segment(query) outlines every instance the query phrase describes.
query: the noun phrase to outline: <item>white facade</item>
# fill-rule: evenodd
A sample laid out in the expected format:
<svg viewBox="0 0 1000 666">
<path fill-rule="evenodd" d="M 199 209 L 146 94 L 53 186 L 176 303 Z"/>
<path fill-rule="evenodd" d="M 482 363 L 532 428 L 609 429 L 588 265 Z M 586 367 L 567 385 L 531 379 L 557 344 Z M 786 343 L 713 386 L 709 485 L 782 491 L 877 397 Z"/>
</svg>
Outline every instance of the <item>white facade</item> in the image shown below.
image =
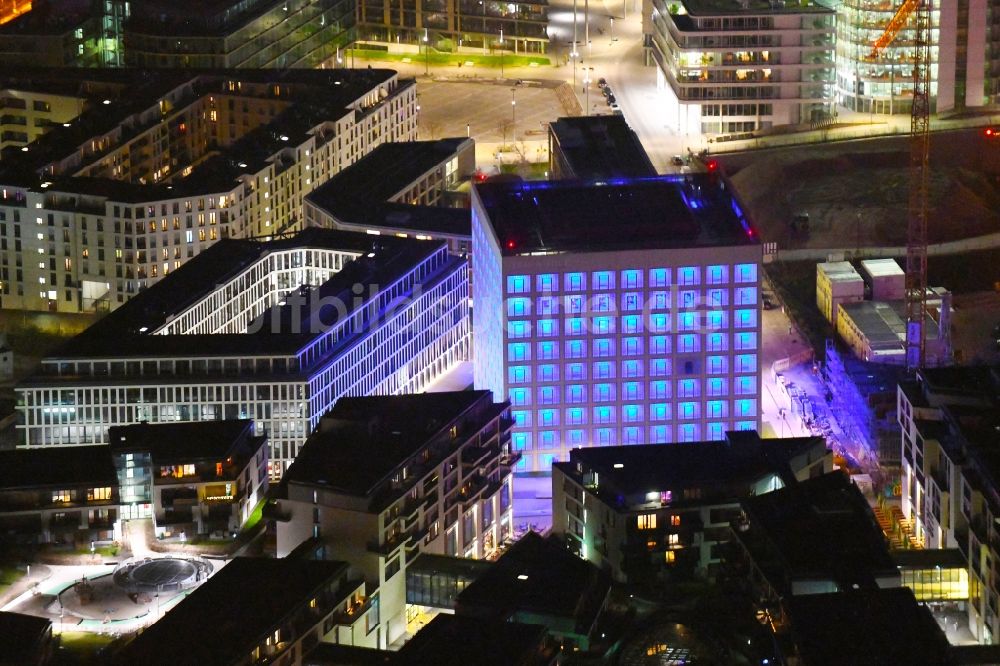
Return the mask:
<svg viewBox="0 0 1000 666">
<path fill-rule="evenodd" d="M 18 385 L 21 446 L 65 446 L 106 442 L 109 426 L 147 421 L 152 422 L 253 418 L 258 433 L 267 433 L 271 449 L 271 476 L 280 475 L 323 415 L 340 396 L 420 392 L 436 378 L 469 356 L 468 264 L 449 254 L 446 244 L 413 243 L 428 250 L 422 260 L 406 269 L 392 284 L 369 284 L 357 297 L 350 314 L 311 338 L 310 342 L 297 350 L 268 350 L 268 336 L 262 336 L 261 345 L 234 346 L 231 353 L 200 349 L 195 337 L 184 351 L 177 351 L 178 340 L 190 335 L 243 335 L 254 318 L 303 285 L 321 285 L 340 270 L 358 250 L 339 251 L 321 246 L 262 253 L 258 260 L 153 330 L 139 332 L 147 341 L 163 336 L 164 352 L 135 353 L 123 337 L 122 354 L 83 354 L 43 358 L 39 374 Z M 369 321 L 368 313 L 384 311 L 392 303 L 386 318 Z"/>
<path fill-rule="evenodd" d="M 644 4 L 644 30 L 651 39 L 653 56 L 658 67 L 657 87 L 665 92 L 668 100 L 664 115 L 669 128 L 681 134 L 731 134 L 782 125 L 814 122 L 829 117 L 835 100 L 834 53 L 835 13 L 816 3 L 761 10 L 741 9 L 735 2 L 728 13 L 705 8 L 696 0 L 650 0 Z"/>
<path fill-rule="evenodd" d="M 895 259 L 887 258 L 885 259 L 870 259 L 861 261 L 861 270 L 870 288 L 870 299 L 875 300 L 900 300 L 905 298 L 905 274 Z"/>
</svg>

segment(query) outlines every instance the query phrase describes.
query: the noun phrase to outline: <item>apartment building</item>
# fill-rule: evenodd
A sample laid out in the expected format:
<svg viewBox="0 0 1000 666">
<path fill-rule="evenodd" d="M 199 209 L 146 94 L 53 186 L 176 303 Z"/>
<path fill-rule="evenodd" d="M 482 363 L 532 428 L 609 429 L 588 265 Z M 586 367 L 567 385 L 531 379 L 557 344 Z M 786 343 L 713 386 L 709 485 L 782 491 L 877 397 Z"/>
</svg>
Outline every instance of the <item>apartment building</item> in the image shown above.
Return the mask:
<svg viewBox="0 0 1000 666">
<path fill-rule="evenodd" d="M 968 569 L 968 600 L 965 604 L 971 633 L 981 643 L 1000 643 L 1000 530 L 997 520 L 1000 515 L 1000 460 L 997 455 L 1000 450 L 996 414 L 1000 393 L 1000 375 L 996 366 L 921 369 L 915 381 L 899 383 L 899 423 L 902 429 L 902 511 L 912 521 L 917 540 L 923 541 L 927 548 L 958 548 Z"/>
<path fill-rule="evenodd" d="M 146 68 L 314 68 L 335 57 L 337 50 L 352 40 L 354 21 L 354 3 L 349 0 L 229 0 L 218 3 L 206 3 L 189 0 L 175 1 L 156 0 L 132 4 L 123 33 L 126 66 Z"/>
<path fill-rule="evenodd" d="M 835 51 L 836 12 L 812 0 L 790 3 L 748 0 L 723 4 L 706 0 L 650 0 L 643 17 L 643 31 L 657 67 L 657 87 L 666 94 L 665 121 L 673 131 L 686 134 L 731 134 L 791 124 L 810 123 L 831 116 L 836 102 Z"/>
<path fill-rule="evenodd" d="M 80 546 L 95 541 L 110 541 L 121 535 L 116 533 L 119 504 L 118 481 L 106 447 L 87 446 L 67 450 L 17 450 L 0 452 L 0 540 L 15 543 L 51 543 Z"/>
<path fill-rule="evenodd" d="M 564 536 L 572 552 L 611 572 L 616 581 L 645 585 L 697 575 L 714 577 L 721 561 L 723 544 L 730 539 L 730 523 L 740 514 L 740 501 L 746 497 L 765 493 L 832 470 L 832 457 L 821 437 L 763 440 L 754 432 L 728 432 L 723 442 L 702 442 L 673 446 L 636 446 L 572 450 L 569 461 L 553 464 L 553 532 Z"/>
<path fill-rule="evenodd" d="M 268 451 L 266 435 L 254 436 L 252 422 L 248 420 L 211 421 L 128 425 L 109 428 L 108 438 L 120 489 L 122 519 L 154 517 L 154 533 L 159 537 L 179 534 L 228 536 L 238 531 L 264 499 L 268 489 Z"/>
<path fill-rule="evenodd" d="M 345 397 L 324 417 L 283 479 L 284 495 L 277 510 L 277 554 L 282 557 L 310 538 L 323 541 L 327 556 L 348 561 L 363 574 L 371 596 L 377 595 L 383 628 L 381 648 L 401 637 L 407 626 L 407 566 L 422 552 L 481 559 L 495 556 L 501 543 L 513 536 L 511 470 L 517 456 L 510 451 L 510 419 L 508 403 L 495 404 L 490 391 L 466 391 L 383 397 Z"/>
<path fill-rule="evenodd" d="M 357 638 L 357 645 L 366 645 L 364 638 L 378 636 L 378 607 L 368 603 L 363 582 L 345 562 L 236 557 L 152 624 L 111 655 L 110 663 L 122 666 L 145 664 L 152 666 L 185 663 L 221 666 L 255 666 L 265 664 L 298 666 L 304 663 L 305 655 L 322 642 L 330 640 L 344 630 Z"/>
<path fill-rule="evenodd" d="M 416 132 L 415 85 L 386 70 L 332 71 L 293 70 L 288 72 L 246 71 L 236 75 L 165 72 L 101 71 L 99 76 L 77 70 L 40 74 L 33 87 L 71 87 L 83 97 L 83 112 L 21 148 L 7 148 L 0 158 L 0 307 L 73 312 L 113 309 L 221 238 L 269 237 L 303 228 L 303 198 L 311 190 L 382 142 L 414 138 Z"/>
<path fill-rule="evenodd" d="M 709 174 L 608 181 L 490 182 L 474 186 L 472 211 L 474 280 L 473 293 L 477 313 L 474 367 L 475 385 L 507 397 L 513 405 L 513 449 L 523 454 L 518 471 L 547 471 L 555 461 L 568 460 L 569 450 L 580 447 L 722 440 L 728 430 L 756 430 L 760 427 L 759 344 L 760 330 L 759 269 L 763 253 L 754 230 L 730 188 Z"/>
<path fill-rule="evenodd" d="M 11 147 L 21 148 L 35 141 L 53 127 L 73 121 L 83 110 L 86 100 L 81 96 L 34 90 L 27 87 L 23 89 L 6 88 L 0 90 L 0 160 L 4 149 Z"/>
<path fill-rule="evenodd" d="M 204 421 L 252 418 L 256 433 L 269 435 L 271 477 L 280 476 L 325 412 L 343 395 L 417 393 L 470 354 L 468 262 L 450 254 L 444 243 L 311 228 L 289 238 L 269 242 L 231 239 L 220 241 L 43 359 L 37 372 L 17 385 L 20 446 L 39 447 L 107 443 L 109 427 L 141 422 Z"/>
<path fill-rule="evenodd" d="M 876 0 L 843 0 L 838 6 L 837 40 L 837 87 L 838 103 L 852 110 L 872 114 L 909 114 L 911 109 L 915 36 L 913 20 L 907 21 L 895 38 L 878 54 L 873 53 L 873 46 L 899 8 L 899 3 L 887 3 Z M 975 108 L 997 103 L 1000 92 L 1000 34 L 997 30 L 1000 8 L 994 0 L 971 0 L 960 2 L 932 2 L 928 31 L 930 62 L 930 93 L 932 109 L 938 113 Z"/>
<path fill-rule="evenodd" d="M 430 141 L 403 141 L 382 144 L 311 192 L 305 199 L 305 217 L 307 225 L 364 232 L 374 235 L 387 234 L 424 240 L 446 240 L 454 254 L 468 255 L 471 245 L 470 219 L 467 185 L 475 173 L 475 142 L 468 138 L 448 138 Z"/>
</svg>

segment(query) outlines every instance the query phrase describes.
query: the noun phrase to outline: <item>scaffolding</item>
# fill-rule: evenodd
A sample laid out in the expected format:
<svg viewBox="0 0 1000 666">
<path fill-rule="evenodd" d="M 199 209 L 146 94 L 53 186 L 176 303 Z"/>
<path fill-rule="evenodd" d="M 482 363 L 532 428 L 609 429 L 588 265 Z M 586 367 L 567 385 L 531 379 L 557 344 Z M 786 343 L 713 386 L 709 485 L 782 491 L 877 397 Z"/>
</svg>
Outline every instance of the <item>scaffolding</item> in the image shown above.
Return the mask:
<svg viewBox="0 0 1000 666">
<path fill-rule="evenodd" d="M 913 93 L 913 70 L 919 50 L 913 21 L 899 21 L 900 10 L 908 4 L 908 0 L 843 0 L 838 10 L 837 47 L 837 68 L 838 100 L 841 105 L 854 111 L 876 115 L 907 114 L 911 112 Z M 937 94 L 937 76 L 939 11 L 936 7 L 931 13 L 927 36 L 929 40 L 929 55 L 930 91 L 932 100 Z M 891 40 L 883 44 L 887 34 L 892 34 Z M 879 43 L 881 48 L 873 49 Z"/>
</svg>

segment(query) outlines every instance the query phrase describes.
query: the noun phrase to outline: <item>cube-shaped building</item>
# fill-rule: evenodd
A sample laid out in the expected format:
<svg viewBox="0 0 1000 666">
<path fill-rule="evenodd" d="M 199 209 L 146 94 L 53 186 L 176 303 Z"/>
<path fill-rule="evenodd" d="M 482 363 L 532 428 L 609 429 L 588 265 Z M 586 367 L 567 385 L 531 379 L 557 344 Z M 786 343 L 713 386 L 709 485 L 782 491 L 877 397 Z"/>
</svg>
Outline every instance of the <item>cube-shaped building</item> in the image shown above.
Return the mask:
<svg viewBox="0 0 1000 666">
<path fill-rule="evenodd" d="M 759 429 L 759 270 L 763 252 L 755 231 L 726 181 L 709 174 L 599 181 L 491 182 L 475 186 L 472 205 L 475 324 L 475 386 L 508 397 L 514 409 L 513 449 L 524 453 L 517 471 L 546 471 L 574 447 L 721 440 L 726 431 Z"/>
</svg>

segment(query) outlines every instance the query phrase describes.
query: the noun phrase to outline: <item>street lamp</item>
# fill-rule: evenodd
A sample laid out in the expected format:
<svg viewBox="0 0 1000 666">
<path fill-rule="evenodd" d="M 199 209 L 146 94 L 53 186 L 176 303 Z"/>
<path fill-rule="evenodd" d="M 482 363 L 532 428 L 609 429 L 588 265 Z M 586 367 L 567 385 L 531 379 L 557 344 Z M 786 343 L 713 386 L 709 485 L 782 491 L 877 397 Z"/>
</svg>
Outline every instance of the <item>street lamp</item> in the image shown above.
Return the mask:
<svg viewBox="0 0 1000 666">
<path fill-rule="evenodd" d="M 425 60 L 425 76 L 429 76 L 429 52 L 428 35 L 428 31 L 426 27 L 424 33 L 422 40 L 424 44 Z"/>
<path fill-rule="evenodd" d="M 591 80 L 590 72 L 592 72 L 594 68 L 592 67 L 585 67 L 584 70 L 584 78 L 583 82 L 585 90 L 585 101 L 586 99 L 585 115 L 590 115 L 589 92 L 589 87 Z"/>
<path fill-rule="evenodd" d="M 501 78 L 503 78 L 504 52 L 504 43 L 503 28 L 501 27 L 499 32 L 500 36 L 499 38 L 500 52 L 500 70 Z"/>
<path fill-rule="evenodd" d="M 614 17 L 610 17 L 610 25 L 611 41 L 613 42 L 617 40 L 614 36 Z"/>
<path fill-rule="evenodd" d="M 511 89 L 512 97 L 511 101 L 512 117 L 512 141 L 516 141 L 516 103 L 515 96 L 516 88 L 512 87 Z"/>
</svg>

